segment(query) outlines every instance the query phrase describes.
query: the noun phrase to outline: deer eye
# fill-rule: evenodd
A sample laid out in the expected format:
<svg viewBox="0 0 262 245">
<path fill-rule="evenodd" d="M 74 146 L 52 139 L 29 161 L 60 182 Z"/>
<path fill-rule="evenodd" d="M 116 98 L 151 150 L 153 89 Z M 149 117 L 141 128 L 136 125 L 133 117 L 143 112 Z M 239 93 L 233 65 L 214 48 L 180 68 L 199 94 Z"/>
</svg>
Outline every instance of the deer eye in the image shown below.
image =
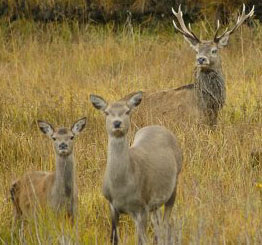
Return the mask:
<svg viewBox="0 0 262 245">
<path fill-rule="evenodd" d="M 216 54 L 217 53 L 217 49 L 213 49 L 211 52 L 212 54 Z"/>
<path fill-rule="evenodd" d="M 74 138 L 74 136 L 71 136 L 70 139 L 73 140 Z"/>
<path fill-rule="evenodd" d="M 51 140 L 56 141 L 56 138 L 54 137 L 51 138 L 53 139 Z"/>
<path fill-rule="evenodd" d="M 105 111 L 104 112 L 107 117 L 109 114 L 109 112 Z"/>
<path fill-rule="evenodd" d="M 129 115 L 131 111 L 132 110 L 128 110 L 127 112 L 126 110 L 126 115 Z"/>
</svg>

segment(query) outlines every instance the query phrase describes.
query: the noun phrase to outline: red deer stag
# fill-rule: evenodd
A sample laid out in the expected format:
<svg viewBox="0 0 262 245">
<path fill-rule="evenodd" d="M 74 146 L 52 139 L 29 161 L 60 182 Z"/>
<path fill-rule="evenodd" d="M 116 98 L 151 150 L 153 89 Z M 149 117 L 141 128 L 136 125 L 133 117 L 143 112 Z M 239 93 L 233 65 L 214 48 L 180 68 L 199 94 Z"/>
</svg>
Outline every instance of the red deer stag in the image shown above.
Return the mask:
<svg viewBox="0 0 262 245">
<path fill-rule="evenodd" d="M 213 126 L 217 124 L 218 113 L 222 108 L 225 103 L 226 96 L 225 81 L 222 69 L 220 56 L 219 55 L 219 50 L 227 46 L 230 35 L 234 33 L 244 22 L 247 19 L 254 14 L 254 6 L 248 14 L 245 14 L 245 5 L 243 4 L 242 14 L 239 16 L 235 25 L 232 29 L 228 30 L 228 27 L 220 36 L 219 33 L 220 25 L 217 21 L 217 29 L 213 40 L 205 41 L 200 39 L 193 33 L 189 23 L 189 29 L 186 26 L 183 19 L 183 15 L 180 5 L 177 13 L 172 7 L 173 12 L 180 26 L 180 27 L 173 21 L 174 26 L 177 31 L 183 35 L 185 39 L 196 52 L 196 65 L 194 75 L 194 83 L 179 87 L 151 93 L 145 92 L 144 96 L 144 100 L 141 105 L 136 114 L 141 119 L 148 116 L 154 115 L 154 118 L 166 116 L 176 117 L 176 120 L 180 119 L 183 123 L 186 120 L 191 121 L 193 120 L 205 125 Z M 129 94 L 125 99 L 129 98 L 133 94 Z"/>
</svg>

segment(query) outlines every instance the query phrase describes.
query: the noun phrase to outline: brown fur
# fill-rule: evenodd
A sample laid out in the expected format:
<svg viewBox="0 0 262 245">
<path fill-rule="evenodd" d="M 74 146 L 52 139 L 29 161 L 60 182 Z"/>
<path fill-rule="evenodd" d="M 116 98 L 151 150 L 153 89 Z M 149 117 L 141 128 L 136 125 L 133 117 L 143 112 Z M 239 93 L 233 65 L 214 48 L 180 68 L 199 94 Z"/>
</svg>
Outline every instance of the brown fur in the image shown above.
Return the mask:
<svg viewBox="0 0 262 245">
<path fill-rule="evenodd" d="M 180 88 L 174 89 L 165 90 L 156 92 L 145 92 L 140 107 L 137 108 L 133 116 L 137 119 L 136 122 L 141 121 L 143 122 L 146 118 L 150 123 L 152 122 L 156 123 L 159 119 L 172 118 L 175 122 L 179 122 L 189 121 L 187 122 L 197 121 L 204 117 L 204 112 L 199 109 L 198 102 L 197 94 L 193 84 L 190 84 L 190 86 L 184 86 Z M 133 95 L 131 94 L 123 99 L 127 99 Z"/>
<path fill-rule="evenodd" d="M 172 208 L 175 201 L 175 196 L 178 177 L 182 166 L 182 152 L 175 136 L 163 126 L 148 126 L 141 129 L 136 133 L 133 144 L 130 146 L 129 141 L 127 136 L 130 125 L 130 116 L 133 108 L 139 105 L 142 99 L 142 92 L 136 92 L 128 99 L 109 104 L 104 99 L 99 96 L 91 95 L 90 98 L 94 107 L 104 112 L 106 116 L 106 127 L 108 135 L 108 148 L 107 163 L 104 180 L 103 189 L 103 194 L 110 204 L 112 223 L 111 241 L 115 244 L 118 244 L 117 226 L 120 214 L 125 213 L 131 215 L 136 223 L 138 239 L 138 244 L 146 244 L 146 236 L 147 218 L 150 211 L 154 212 L 165 204 L 164 223 L 167 229 L 171 234 L 171 227 L 169 221 Z"/>
<path fill-rule="evenodd" d="M 174 119 L 175 122 L 184 124 L 186 122 L 195 122 L 212 126 L 216 125 L 219 112 L 225 104 L 226 94 L 225 82 L 224 78 L 219 54 L 219 50 L 228 45 L 229 36 L 243 24 L 245 20 L 254 14 L 254 6 L 252 9 L 246 16 L 245 11 L 245 5 L 243 5 L 242 13 L 239 17 L 235 26 L 230 30 L 224 32 L 218 37 L 219 23 L 218 24 L 216 33 L 214 39 L 209 41 L 201 40 L 189 29 L 186 26 L 183 19 L 183 15 L 180 6 L 177 13 L 173 8 L 172 10 L 180 27 L 174 21 L 173 23 L 176 30 L 183 35 L 185 39 L 196 52 L 196 66 L 194 74 L 194 83 L 190 84 L 174 89 L 174 88 L 153 93 L 144 92 L 144 98 L 141 105 L 136 114 L 142 122 L 146 119 L 151 122 L 153 117 L 154 121 L 168 117 Z M 124 100 L 132 97 L 132 94 L 127 96 Z"/>
<path fill-rule="evenodd" d="M 11 188 L 11 194 L 12 198 L 15 208 L 16 213 L 19 215 L 29 216 L 31 211 L 37 208 L 44 208 L 44 206 L 47 202 L 47 190 L 50 190 L 54 182 L 55 176 L 53 172 L 45 172 L 37 171 L 35 172 L 31 172 L 26 174 L 18 180 L 14 182 Z"/>
<path fill-rule="evenodd" d="M 160 119 L 171 118 L 178 124 L 191 123 L 197 123 L 212 126 L 216 125 L 219 111 L 221 110 L 225 102 L 226 94 L 223 76 L 221 72 L 222 69 L 218 58 L 216 61 L 216 66 L 213 66 L 212 69 L 201 68 L 197 67 L 195 74 L 195 83 L 182 86 L 182 87 L 175 88 L 154 92 L 145 92 L 141 106 L 136 110 L 135 116 L 142 122 L 146 119 L 155 123 Z M 132 97 L 133 93 L 124 98 L 124 100 Z"/>
<path fill-rule="evenodd" d="M 50 124 L 43 121 L 38 121 L 38 125 L 41 131 L 52 139 L 54 148 L 56 155 L 56 170 L 53 172 L 47 172 L 41 171 L 29 172 L 14 182 L 11 187 L 10 192 L 12 201 L 14 206 L 15 216 L 16 219 L 22 216 L 26 218 L 32 215 L 36 210 L 40 210 L 46 208 L 47 205 L 55 211 L 56 213 L 62 209 L 65 208 L 67 215 L 70 219 L 73 222 L 77 204 L 77 187 L 75 181 L 75 170 L 73 152 L 73 142 L 74 136 L 79 134 L 85 126 L 86 122 L 86 118 L 82 118 L 73 124 L 71 130 L 64 128 L 60 128 L 56 130 Z"/>
<path fill-rule="evenodd" d="M 63 135 L 64 134 L 68 134 L 68 129 L 66 128 L 62 128 L 58 129 L 57 133 Z"/>
</svg>

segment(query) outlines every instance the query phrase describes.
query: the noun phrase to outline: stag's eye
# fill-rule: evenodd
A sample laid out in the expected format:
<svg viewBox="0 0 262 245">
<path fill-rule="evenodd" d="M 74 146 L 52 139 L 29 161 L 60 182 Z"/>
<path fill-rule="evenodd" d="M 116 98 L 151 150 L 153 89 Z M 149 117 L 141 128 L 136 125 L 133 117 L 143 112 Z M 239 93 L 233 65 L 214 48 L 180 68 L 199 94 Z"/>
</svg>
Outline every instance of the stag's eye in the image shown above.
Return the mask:
<svg viewBox="0 0 262 245">
<path fill-rule="evenodd" d="M 126 110 L 126 115 L 129 115 L 131 111 L 132 110 L 128 110 L 127 112 Z"/>
<path fill-rule="evenodd" d="M 73 140 L 74 138 L 74 136 L 71 136 L 70 139 Z"/>
<path fill-rule="evenodd" d="M 107 117 L 109 114 L 109 112 L 105 111 L 104 112 Z"/>
<path fill-rule="evenodd" d="M 56 141 L 56 138 L 54 137 L 51 138 L 53 139 L 51 140 Z"/>
<path fill-rule="evenodd" d="M 211 53 L 214 54 L 218 53 L 217 52 L 217 49 L 212 49 Z"/>
</svg>

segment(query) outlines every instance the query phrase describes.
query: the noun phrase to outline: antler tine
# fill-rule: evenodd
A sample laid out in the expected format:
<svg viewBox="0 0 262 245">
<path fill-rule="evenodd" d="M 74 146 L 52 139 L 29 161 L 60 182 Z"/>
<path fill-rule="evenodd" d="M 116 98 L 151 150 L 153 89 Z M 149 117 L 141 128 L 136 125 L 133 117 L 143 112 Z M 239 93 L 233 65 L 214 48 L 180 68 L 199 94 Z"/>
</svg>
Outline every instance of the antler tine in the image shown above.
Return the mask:
<svg viewBox="0 0 262 245">
<path fill-rule="evenodd" d="M 184 31 L 177 27 L 177 26 L 174 20 L 173 19 L 173 24 L 176 30 L 182 34 L 188 36 L 188 34 L 184 32 Z M 191 37 L 191 36 L 190 35 L 190 37 Z"/>
<path fill-rule="evenodd" d="M 181 10 L 181 5 L 179 5 L 178 12 L 176 12 L 172 7 L 172 11 L 173 13 L 176 17 L 179 24 L 181 28 L 178 28 L 178 27 L 173 19 L 173 24 L 176 30 L 178 31 L 185 36 L 189 38 L 194 39 L 199 42 L 200 42 L 199 40 L 193 32 L 192 32 L 190 24 L 189 23 L 189 27 L 190 31 L 189 31 L 184 22 L 183 17 L 183 12 Z"/>
<path fill-rule="evenodd" d="M 217 37 L 220 27 L 220 22 L 218 18 L 217 22 L 217 26 L 214 37 L 214 41 L 216 41 Z"/>
<path fill-rule="evenodd" d="M 228 35 L 230 35 L 235 31 L 243 24 L 245 20 L 252 16 L 253 16 L 254 12 L 254 6 L 255 8 L 254 4 L 251 10 L 248 14 L 245 14 L 246 7 L 244 3 L 243 6 L 242 12 L 240 16 L 238 16 L 237 21 L 235 25 L 232 29 L 228 31 L 228 27 L 220 36 L 217 36 L 218 32 L 218 29 L 217 29 L 214 40 L 216 42 L 220 40 L 221 38 L 227 34 Z"/>
<path fill-rule="evenodd" d="M 214 42 L 217 42 L 221 37 L 225 35 L 225 34 L 228 30 L 228 26 L 223 33 L 218 37 L 217 37 L 220 27 L 220 22 L 221 21 L 217 20 L 217 27 L 214 38 Z"/>
<path fill-rule="evenodd" d="M 176 30 L 180 33 L 188 38 L 194 38 L 195 39 L 195 37 L 192 37 L 194 36 L 190 34 L 186 32 L 185 32 L 179 28 L 177 26 L 174 20 L 173 19 L 173 24 Z"/>
<path fill-rule="evenodd" d="M 245 4 L 243 4 L 243 8 L 241 16 L 238 17 L 236 25 L 229 31 L 229 34 L 233 33 L 247 18 L 251 17 L 254 13 L 254 4 L 250 12 L 246 15 L 245 12 L 245 8 L 246 10 Z"/>
<path fill-rule="evenodd" d="M 220 22 L 221 21 L 217 20 L 217 27 L 214 38 L 214 42 L 218 41 L 222 36 L 224 36 L 227 31 L 228 31 L 228 27 L 226 28 L 222 34 L 218 37 L 217 37 L 220 27 Z"/>
<path fill-rule="evenodd" d="M 200 42 L 199 38 L 194 34 L 191 28 L 191 24 L 190 23 L 188 24 L 190 32 L 198 42 Z"/>
</svg>

